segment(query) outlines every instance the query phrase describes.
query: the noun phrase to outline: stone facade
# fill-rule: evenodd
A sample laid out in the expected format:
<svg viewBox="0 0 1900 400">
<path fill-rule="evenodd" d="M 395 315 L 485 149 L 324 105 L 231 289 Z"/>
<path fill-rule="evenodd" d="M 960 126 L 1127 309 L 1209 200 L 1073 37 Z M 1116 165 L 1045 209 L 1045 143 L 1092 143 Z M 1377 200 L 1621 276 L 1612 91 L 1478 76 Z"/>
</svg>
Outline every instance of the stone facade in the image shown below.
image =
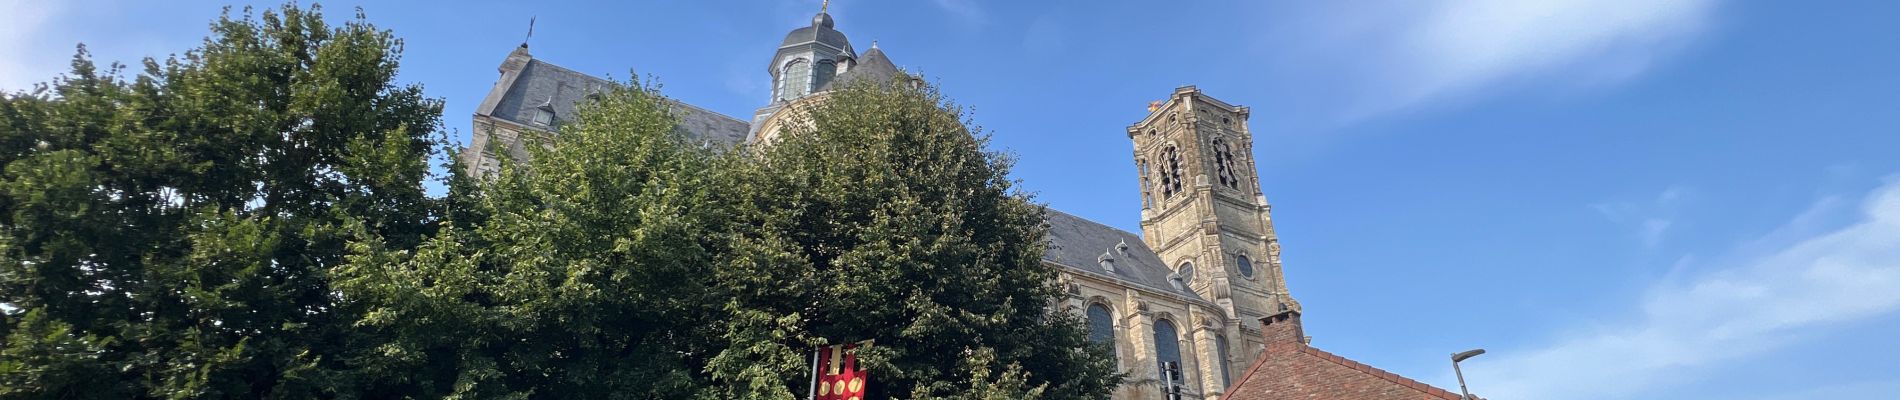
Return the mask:
<svg viewBox="0 0 1900 400">
<path fill-rule="evenodd" d="M 1119 365 L 1130 380 L 1112 396 L 1119 400 L 1163 399 L 1171 389 L 1186 399 L 1221 399 L 1243 375 L 1242 366 L 1280 368 L 1274 350 L 1289 343 L 1272 341 L 1260 320 L 1301 310 L 1288 293 L 1268 205 L 1261 189 L 1252 156 L 1253 137 L 1247 127 L 1249 108 L 1224 103 L 1191 86 L 1175 89 L 1167 100 L 1153 105 L 1146 116 L 1127 128 L 1142 204 L 1139 235 L 1054 210 L 1049 217 L 1050 247 L 1043 261 L 1061 269 L 1070 298 L 1052 306 L 1080 313 L 1090 322 L 1092 338 L 1113 344 Z M 828 15 L 821 13 L 807 26 L 788 32 L 766 68 L 773 81 L 772 97 L 746 121 L 675 101 L 674 110 L 686 135 L 709 143 L 769 146 L 807 104 L 822 101 L 834 84 L 858 80 L 918 83 L 917 78 L 898 69 L 876 45 L 860 56 Z M 525 158 L 534 139 L 556 134 L 577 103 L 611 83 L 531 57 L 525 44 L 508 54 L 499 68 L 500 77 L 473 116 L 474 138 L 460 161 L 474 177 L 487 177 L 508 160 Z M 1163 370 L 1169 365 L 1179 366 L 1179 375 L 1171 379 Z"/>
<path fill-rule="evenodd" d="M 1159 368 L 1164 360 L 1157 360 L 1156 341 L 1165 340 L 1153 330 L 1157 321 L 1167 321 L 1181 331 L 1181 392 L 1184 398 L 1220 398 L 1238 366 L 1251 364 L 1264 346 L 1257 321 L 1268 314 L 1300 307 L 1287 293 L 1268 205 L 1259 185 L 1252 157 L 1252 137 L 1247 127 L 1249 109 L 1225 103 L 1191 86 L 1176 89 L 1166 101 L 1151 108 L 1148 115 L 1128 128 L 1143 206 L 1141 244 L 1156 256 L 1171 285 L 1186 289 L 1190 296 L 1147 296 L 1121 285 L 1084 278 L 1084 300 L 1113 305 L 1119 316 L 1117 344 L 1135 364 L 1123 363 L 1135 383 L 1123 389 L 1122 398 L 1157 398 L 1168 384 Z"/>
</svg>

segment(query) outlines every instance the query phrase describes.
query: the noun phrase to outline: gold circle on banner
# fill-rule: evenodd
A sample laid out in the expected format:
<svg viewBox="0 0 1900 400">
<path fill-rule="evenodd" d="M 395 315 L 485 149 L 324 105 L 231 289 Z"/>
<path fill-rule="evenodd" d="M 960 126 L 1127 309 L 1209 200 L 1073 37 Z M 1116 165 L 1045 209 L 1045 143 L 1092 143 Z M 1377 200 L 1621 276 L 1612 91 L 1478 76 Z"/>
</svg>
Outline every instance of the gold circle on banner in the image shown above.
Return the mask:
<svg viewBox="0 0 1900 400">
<path fill-rule="evenodd" d="M 850 400 L 860 400 L 860 397 L 854 396 L 849 399 Z"/>
<path fill-rule="evenodd" d="M 822 381 L 818 390 L 818 395 L 828 395 L 831 386 L 829 381 Z"/>
<path fill-rule="evenodd" d="M 862 389 L 863 383 L 863 378 L 859 377 L 854 377 L 850 382 L 849 387 L 849 391 L 854 392 L 858 392 Z"/>
<path fill-rule="evenodd" d="M 847 385 L 847 381 L 841 378 L 834 384 L 834 394 L 842 395 L 846 393 Z"/>
</svg>

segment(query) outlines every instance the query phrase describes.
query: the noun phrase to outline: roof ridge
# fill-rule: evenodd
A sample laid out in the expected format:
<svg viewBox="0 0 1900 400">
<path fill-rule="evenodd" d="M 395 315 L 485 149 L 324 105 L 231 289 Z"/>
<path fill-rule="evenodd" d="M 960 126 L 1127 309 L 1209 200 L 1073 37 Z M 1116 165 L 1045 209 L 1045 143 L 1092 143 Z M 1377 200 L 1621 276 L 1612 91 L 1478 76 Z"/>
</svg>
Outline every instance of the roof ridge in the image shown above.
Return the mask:
<svg viewBox="0 0 1900 400">
<path fill-rule="evenodd" d="M 663 97 L 672 103 L 690 108 L 695 110 L 725 118 L 735 122 L 744 123 L 748 122 L 720 112 L 710 110 L 703 107 L 697 106 L 680 99 L 669 97 Z"/>
<path fill-rule="evenodd" d="M 1063 215 L 1084 222 L 1112 230 L 1116 232 L 1139 238 L 1138 234 L 1113 226 L 1099 222 L 1051 207 L 1045 206 L 1044 208 L 1050 212 Z M 1145 242 L 1138 241 L 1145 247 Z"/>
<path fill-rule="evenodd" d="M 1255 361 L 1239 379 L 1231 381 L 1222 393 L 1224 398 L 1229 397 L 1241 390 L 1245 383 L 1250 382 L 1269 361 L 1268 354 L 1278 354 L 1292 351 L 1312 356 L 1318 359 L 1361 372 L 1398 385 L 1415 390 L 1430 396 L 1445 400 L 1462 400 L 1462 396 L 1443 389 L 1375 367 L 1337 355 L 1307 344 L 1294 342 L 1282 342 L 1267 345 L 1259 354 Z"/>
<path fill-rule="evenodd" d="M 1460 396 L 1443 389 L 1366 364 L 1305 344 L 1295 343 L 1290 343 L 1303 352 L 1329 362 L 1359 371 L 1378 378 L 1440 398 L 1450 400 L 1459 400 Z"/>
<path fill-rule="evenodd" d="M 666 96 L 662 93 L 662 97 L 669 103 L 690 108 L 694 110 L 718 116 L 736 122 L 743 123 L 747 123 L 747 121 L 721 112 L 715 111 L 689 103 L 682 99 Z M 529 61 L 561 71 L 583 76 L 587 78 L 610 83 L 619 83 L 609 78 L 605 78 L 582 72 L 547 61 L 537 58 L 531 57 Z"/>
<path fill-rule="evenodd" d="M 1132 288 L 1166 296 L 1175 297 L 1182 301 L 1207 306 L 1218 306 L 1214 302 L 1200 297 L 1189 290 L 1185 290 L 1178 292 L 1171 292 L 1166 289 L 1142 282 L 1132 280 L 1084 267 L 1070 264 L 1059 261 L 1048 261 L 1059 266 L 1095 276 L 1099 279 L 1108 279 L 1128 285 Z M 1191 294 L 1195 296 L 1187 296 Z"/>
<path fill-rule="evenodd" d="M 608 82 L 613 82 L 611 79 L 599 77 L 586 73 L 537 58 L 530 57 L 529 62 L 549 67 L 561 71 L 583 76 L 587 78 Z"/>
</svg>

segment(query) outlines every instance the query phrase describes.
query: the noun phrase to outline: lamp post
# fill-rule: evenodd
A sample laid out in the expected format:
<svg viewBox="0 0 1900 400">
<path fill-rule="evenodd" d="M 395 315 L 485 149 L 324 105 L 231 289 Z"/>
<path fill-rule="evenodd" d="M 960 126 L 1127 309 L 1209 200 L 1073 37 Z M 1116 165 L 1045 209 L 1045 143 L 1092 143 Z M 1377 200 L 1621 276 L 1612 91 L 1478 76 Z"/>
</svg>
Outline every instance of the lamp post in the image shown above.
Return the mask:
<svg viewBox="0 0 1900 400">
<path fill-rule="evenodd" d="M 1463 395 L 1462 399 L 1467 400 L 1471 400 L 1475 399 L 1471 395 L 1462 376 L 1462 372 L 1459 366 L 1460 362 L 1465 360 L 1485 353 L 1484 349 L 1475 349 L 1452 354 L 1451 357 L 1460 386 L 1461 391 Z"/>
<path fill-rule="evenodd" d="M 1166 400 L 1182 400 L 1182 395 L 1180 382 L 1184 380 L 1180 366 L 1178 362 L 1164 362 L 1163 365 L 1164 372 L 1163 373 L 1165 380 L 1163 393 Z"/>
</svg>

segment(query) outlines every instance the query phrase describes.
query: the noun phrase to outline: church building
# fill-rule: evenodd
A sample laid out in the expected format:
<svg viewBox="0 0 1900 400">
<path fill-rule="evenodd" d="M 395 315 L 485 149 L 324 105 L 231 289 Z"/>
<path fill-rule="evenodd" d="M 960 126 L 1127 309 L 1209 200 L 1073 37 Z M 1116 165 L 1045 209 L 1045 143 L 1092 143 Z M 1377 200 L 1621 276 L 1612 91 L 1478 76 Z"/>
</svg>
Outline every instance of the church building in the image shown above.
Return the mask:
<svg viewBox="0 0 1900 400">
<path fill-rule="evenodd" d="M 1069 297 L 1062 306 L 1085 317 L 1093 340 L 1112 343 L 1120 369 L 1128 374 L 1128 382 L 1115 391 L 1114 400 L 1318 398 L 1438 399 L 1450 393 L 1309 348 L 1298 321 L 1301 306 L 1288 292 L 1270 210 L 1256 174 L 1248 107 L 1228 104 L 1190 85 L 1175 89 L 1120 134 L 1131 144 L 1132 187 L 1141 192 L 1140 234 L 1051 209 L 1048 216 L 1050 246 L 1043 262 L 1062 268 Z M 821 101 L 832 87 L 855 80 L 887 82 L 918 79 L 899 69 L 876 44 L 859 54 L 830 15 L 820 11 L 807 25 L 788 32 L 766 66 L 774 88 L 765 103 L 744 120 L 675 100 L 673 113 L 682 120 L 678 128 L 691 139 L 717 144 L 768 145 L 801 102 Z M 473 115 L 473 140 L 459 162 L 477 179 L 493 174 L 507 158 L 527 158 L 527 137 L 551 134 L 585 97 L 609 86 L 609 81 L 532 57 L 525 43 L 507 55 L 499 68 L 500 77 Z M 1372 380 L 1334 384 L 1348 375 Z"/>
</svg>

